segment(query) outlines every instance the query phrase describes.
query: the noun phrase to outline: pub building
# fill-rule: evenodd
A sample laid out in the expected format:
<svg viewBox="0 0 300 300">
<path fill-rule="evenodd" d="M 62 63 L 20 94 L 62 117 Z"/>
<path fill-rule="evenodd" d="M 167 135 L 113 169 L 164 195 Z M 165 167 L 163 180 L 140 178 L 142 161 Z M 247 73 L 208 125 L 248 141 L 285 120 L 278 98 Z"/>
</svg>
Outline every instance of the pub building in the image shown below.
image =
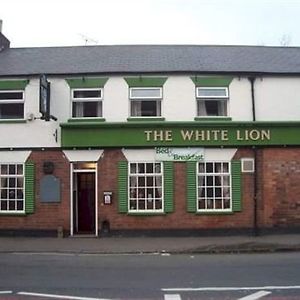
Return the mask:
<svg viewBox="0 0 300 300">
<path fill-rule="evenodd" d="M 129 234 L 170 235 L 254 234 L 277 232 L 298 232 L 300 227 L 300 57 L 300 47 L 170 45 L 98 46 L 30 48 L 11 48 L 8 40 L 1 32 L 0 42 L 0 235 L 56 235 L 58 231 L 66 236 Z"/>
</svg>

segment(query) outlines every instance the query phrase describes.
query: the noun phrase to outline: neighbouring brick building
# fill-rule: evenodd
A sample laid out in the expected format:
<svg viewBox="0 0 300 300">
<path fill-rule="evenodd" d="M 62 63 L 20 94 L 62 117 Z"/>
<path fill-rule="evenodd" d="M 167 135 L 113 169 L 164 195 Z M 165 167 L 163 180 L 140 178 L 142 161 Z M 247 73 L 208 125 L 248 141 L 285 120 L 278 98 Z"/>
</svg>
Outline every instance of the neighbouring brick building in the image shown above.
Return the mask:
<svg viewBox="0 0 300 300">
<path fill-rule="evenodd" d="M 300 226 L 300 48 L 281 47 L 160 45 L 60 47 L 40 48 L 10 48 L 8 40 L 0 32 L 0 234 L 52 234 L 62 229 L 68 235 L 90 234 L 97 236 L 104 233 L 159 234 L 209 234 L 225 232 L 298 231 Z"/>
</svg>

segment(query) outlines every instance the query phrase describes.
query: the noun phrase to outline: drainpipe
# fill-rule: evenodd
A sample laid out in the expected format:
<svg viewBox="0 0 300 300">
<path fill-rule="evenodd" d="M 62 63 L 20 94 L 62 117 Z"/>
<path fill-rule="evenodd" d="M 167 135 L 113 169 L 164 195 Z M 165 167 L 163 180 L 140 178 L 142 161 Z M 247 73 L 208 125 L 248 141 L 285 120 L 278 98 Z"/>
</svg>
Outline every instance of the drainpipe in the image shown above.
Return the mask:
<svg viewBox="0 0 300 300">
<path fill-rule="evenodd" d="M 253 217 L 253 233 L 254 237 L 259 235 L 258 228 L 258 211 L 257 207 L 258 189 L 257 167 L 257 150 L 255 146 L 253 147 L 254 159 L 254 198 Z M 256 120 L 256 113 L 255 98 L 255 94 L 254 83 L 256 78 L 254 77 L 250 77 L 248 78 L 249 80 L 251 85 L 251 89 L 252 109 L 252 121 L 255 122 Z"/>
</svg>

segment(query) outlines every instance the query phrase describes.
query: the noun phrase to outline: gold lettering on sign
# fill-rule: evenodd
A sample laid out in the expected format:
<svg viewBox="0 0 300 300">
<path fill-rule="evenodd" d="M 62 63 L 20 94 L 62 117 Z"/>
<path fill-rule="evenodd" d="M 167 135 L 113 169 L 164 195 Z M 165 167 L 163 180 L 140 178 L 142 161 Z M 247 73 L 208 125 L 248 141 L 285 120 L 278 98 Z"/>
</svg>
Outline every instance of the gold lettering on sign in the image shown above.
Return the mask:
<svg viewBox="0 0 300 300">
<path fill-rule="evenodd" d="M 146 139 L 147 141 L 151 141 L 151 135 L 152 131 L 144 131 L 144 132 L 146 135 Z"/>
<path fill-rule="evenodd" d="M 214 130 L 180 130 L 180 136 L 183 141 L 229 141 L 229 134 L 228 130 L 212 129 Z M 236 141 L 260 141 L 271 140 L 271 131 L 268 129 L 259 130 L 257 129 L 247 129 L 243 130 L 236 130 L 235 133 Z M 147 141 L 164 142 L 162 141 L 169 142 L 173 141 L 173 130 L 145 130 L 144 133 Z"/>
<path fill-rule="evenodd" d="M 146 134 L 146 140 L 149 141 L 171 141 L 173 140 L 172 131 L 170 130 L 147 130 L 143 132 Z"/>
<path fill-rule="evenodd" d="M 181 135 L 184 141 L 187 140 L 191 141 L 190 140 L 192 139 L 194 132 L 195 131 L 181 130 Z"/>
<path fill-rule="evenodd" d="M 171 130 L 167 130 L 166 132 L 165 130 L 165 140 L 168 141 L 172 141 L 173 140 L 172 135 L 172 131 Z"/>
<path fill-rule="evenodd" d="M 236 135 L 236 139 L 239 141 L 256 141 L 260 140 L 262 141 L 271 139 L 271 134 L 270 130 L 258 130 L 254 129 L 252 130 L 248 130 L 240 131 L 242 130 L 237 130 Z"/>
<path fill-rule="evenodd" d="M 221 140 L 224 141 L 228 141 L 228 130 L 221 130 Z"/>
</svg>

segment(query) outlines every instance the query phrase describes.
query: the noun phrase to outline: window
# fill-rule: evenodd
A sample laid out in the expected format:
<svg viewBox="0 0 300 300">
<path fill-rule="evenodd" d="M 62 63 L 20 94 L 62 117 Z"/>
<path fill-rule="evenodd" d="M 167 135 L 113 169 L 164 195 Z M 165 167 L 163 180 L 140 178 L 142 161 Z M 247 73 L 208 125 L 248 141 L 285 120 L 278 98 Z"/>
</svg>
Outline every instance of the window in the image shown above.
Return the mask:
<svg viewBox="0 0 300 300">
<path fill-rule="evenodd" d="M 197 211 L 222 211 L 231 210 L 231 185 L 230 162 L 198 162 L 197 177 Z"/>
<path fill-rule="evenodd" d="M 162 88 L 130 88 L 129 92 L 130 104 L 130 117 L 157 117 L 161 116 L 161 106 L 162 92 Z"/>
<path fill-rule="evenodd" d="M 24 119 L 24 92 L 22 91 L 7 91 L 1 90 L 0 93 L 0 119 Z"/>
<path fill-rule="evenodd" d="M 162 212 L 163 210 L 163 189 L 162 185 L 163 179 L 162 163 L 142 163 L 129 163 L 129 212 Z"/>
<path fill-rule="evenodd" d="M 9 213 L 17 212 L 25 212 L 24 201 L 24 168 L 23 164 L 0 164 L 0 212 L 11 212 Z"/>
<path fill-rule="evenodd" d="M 227 113 L 228 93 L 228 87 L 199 87 L 196 89 L 197 107 L 197 116 L 227 116 L 228 112 Z"/>
<path fill-rule="evenodd" d="M 72 92 L 72 117 L 75 118 L 86 118 L 90 117 L 93 118 L 98 117 L 102 117 L 102 108 L 103 90 L 99 88 L 92 88 L 90 89 L 73 89 Z"/>
</svg>

